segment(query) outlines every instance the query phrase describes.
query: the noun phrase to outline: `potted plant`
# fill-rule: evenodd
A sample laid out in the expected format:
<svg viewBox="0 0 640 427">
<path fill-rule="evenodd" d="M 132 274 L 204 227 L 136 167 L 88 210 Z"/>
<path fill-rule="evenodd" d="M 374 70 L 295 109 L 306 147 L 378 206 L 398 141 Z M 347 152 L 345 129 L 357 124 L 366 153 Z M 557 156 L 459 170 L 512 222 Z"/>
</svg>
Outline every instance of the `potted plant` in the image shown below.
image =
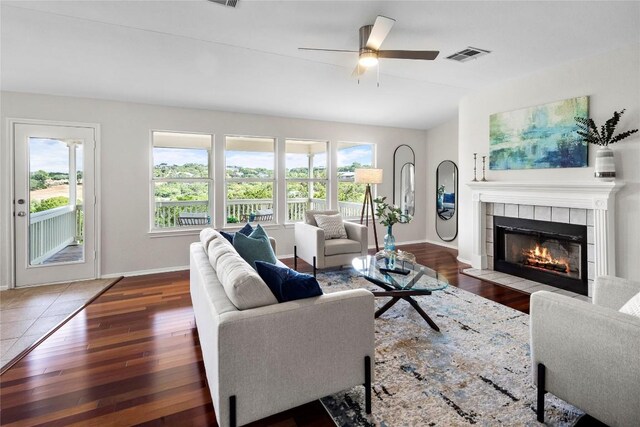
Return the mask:
<svg viewBox="0 0 640 427">
<path fill-rule="evenodd" d="M 438 188 L 437 193 L 437 210 L 439 211 L 443 210 L 443 203 L 445 190 L 445 186 L 441 184 Z"/>
<path fill-rule="evenodd" d="M 637 129 L 622 132 L 614 136 L 616 126 L 617 126 L 621 117 L 625 113 L 625 108 L 619 112 L 614 111 L 613 116 L 602 125 L 599 130 L 592 118 L 575 117 L 578 128 L 577 132 L 584 142 L 596 145 L 600 147 L 596 153 L 596 162 L 594 176 L 605 180 L 614 180 L 616 175 L 615 168 L 614 153 L 608 146 L 614 143 L 622 140 L 637 132 Z"/>
</svg>

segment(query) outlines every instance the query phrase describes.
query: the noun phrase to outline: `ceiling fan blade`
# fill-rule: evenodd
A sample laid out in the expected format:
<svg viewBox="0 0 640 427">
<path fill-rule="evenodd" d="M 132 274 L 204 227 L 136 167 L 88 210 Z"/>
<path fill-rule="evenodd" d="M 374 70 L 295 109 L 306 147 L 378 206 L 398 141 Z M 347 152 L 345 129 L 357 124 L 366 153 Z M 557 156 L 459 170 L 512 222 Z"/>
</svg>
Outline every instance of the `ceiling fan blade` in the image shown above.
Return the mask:
<svg viewBox="0 0 640 427">
<path fill-rule="evenodd" d="M 318 51 L 338 52 L 357 53 L 358 53 L 358 51 L 352 50 L 333 49 L 315 48 L 310 48 L 302 47 L 297 49 L 301 50 Z"/>
<path fill-rule="evenodd" d="M 375 50 L 379 50 L 381 45 L 387 36 L 394 24 L 395 20 L 391 18 L 386 17 L 379 15 L 376 19 L 366 44 L 367 48 Z"/>
<path fill-rule="evenodd" d="M 429 60 L 434 60 L 438 55 L 440 51 L 418 51 L 396 50 L 379 50 L 378 53 L 378 58 L 399 59 Z"/>
<path fill-rule="evenodd" d="M 351 76 L 355 78 L 356 78 L 364 74 L 367 69 L 366 67 L 360 66 L 361 65 L 357 64 Z"/>
</svg>

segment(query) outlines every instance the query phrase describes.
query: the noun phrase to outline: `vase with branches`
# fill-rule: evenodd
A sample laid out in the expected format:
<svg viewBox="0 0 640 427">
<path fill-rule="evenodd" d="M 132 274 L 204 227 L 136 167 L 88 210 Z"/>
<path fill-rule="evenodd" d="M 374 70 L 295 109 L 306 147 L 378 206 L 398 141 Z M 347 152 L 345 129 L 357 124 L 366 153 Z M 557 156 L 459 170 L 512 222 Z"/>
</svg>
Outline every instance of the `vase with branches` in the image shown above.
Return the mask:
<svg viewBox="0 0 640 427">
<path fill-rule="evenodd" d="M 411 216 L 403 213 L 401 209 L 397 206 L 386 203 L 386 197 L 379 197 L 373 200 L 376 206 L 376 216 L 381 224 L 387 226 L 387 233 L 384 238 L 384 250 L 389 255 L 388 262 L 388 267 L 392 270 L 395 266 L 395 259 L 396 253 L 395 238 L 392 229 L 393 225 L 400 223 L 409 223 L 412 218 Z"/>
<path fill-rule="evenodd" d="M 626 109 L 622 109 L 620 112 L 614 111 L 613 116 L 602 125 L 598 127 L 592 118 L 574 117 L 578 128 L 576 131 L 584 142 L 596 145 L 600 147 L 596 154 L 595 177 L 607 180 L 614 180 L 616 175 L 615 169 L 614 152 L 607 146 L 627 138 L 638 131 L 638 129 L 629 130 L 614 135 L 618 124 Z"/>
</svg>

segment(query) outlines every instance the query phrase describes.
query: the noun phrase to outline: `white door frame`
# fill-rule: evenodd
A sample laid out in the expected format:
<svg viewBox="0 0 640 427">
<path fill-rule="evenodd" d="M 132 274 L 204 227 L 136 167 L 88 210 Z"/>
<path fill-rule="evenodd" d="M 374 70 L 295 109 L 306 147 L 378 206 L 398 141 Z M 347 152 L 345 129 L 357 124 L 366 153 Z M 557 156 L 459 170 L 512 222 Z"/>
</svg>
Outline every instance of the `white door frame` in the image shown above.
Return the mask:
<svg viewBox="0 0 640 427">
<path fill-rule="evenodd" d="M 101 278 L 101 190 L 100 155 L 101 129 L 99 123 L 89 123 L 32 119 L 6 118 L 6 139 L 8 147 L 6 174 L 0 178 L 8 185 L 7 207 L 4 213 L 7 224 L 5 228 L 9 235 L 9 239 L 5 239 L 5 244 L 2 252 L 5 258 L 2 263 L 7 266 L 6 272 L 0 280 L 7 282 L 10 288 L 16 288 L 15 265 L 15 228 L 13 216 L 14 212 L 15 188 L 14 166 L 15 158 L 15 125 L 19 124 L 53 126 L 81 127 L 93 129 L 95 141 L 94 158 L 94 179 L 95 185 L 94 194 L 96 199 L 94 209 L 95 250 L 96 254 L 94 265 L 94 278 Z M 4 216 L 0 211 L 0 217 Z"/>
</svg>

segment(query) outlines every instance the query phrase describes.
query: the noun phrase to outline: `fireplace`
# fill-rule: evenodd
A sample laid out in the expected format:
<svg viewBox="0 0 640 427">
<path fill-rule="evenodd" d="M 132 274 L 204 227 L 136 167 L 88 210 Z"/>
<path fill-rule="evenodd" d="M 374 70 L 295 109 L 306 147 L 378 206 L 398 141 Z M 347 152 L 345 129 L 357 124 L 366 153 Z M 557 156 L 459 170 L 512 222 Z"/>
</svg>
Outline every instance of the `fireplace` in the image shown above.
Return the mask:
<svg viewBox="0 0 640 427">
<path fill-rule="evenodd" d="M 588 295 L 587 258 L 587 226 L 499 216 L 494 216 L 494 270 L 521 277 L 584 295 Z"/>
</svg>

